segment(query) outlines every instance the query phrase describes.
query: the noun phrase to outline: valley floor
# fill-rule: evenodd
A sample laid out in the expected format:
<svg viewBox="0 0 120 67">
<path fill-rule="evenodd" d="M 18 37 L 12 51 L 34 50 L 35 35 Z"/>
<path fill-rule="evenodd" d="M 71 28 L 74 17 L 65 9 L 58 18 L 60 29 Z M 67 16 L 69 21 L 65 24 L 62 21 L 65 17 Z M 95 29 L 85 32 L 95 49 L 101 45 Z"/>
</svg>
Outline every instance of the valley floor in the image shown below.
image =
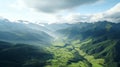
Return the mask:
<svg viewBox="0 0 120 67">
<path fill-rule="evenodd" d="M 70 42 L 67 41 L 63 39 L 64 40 L 60 40 L 60 37 L 59 39 L 54 41 L 52 46 L 51 47 L 47 47 L 47 50 L 53 54 L 54 55 L 53 59 L 48 60 L 48 64 L 44 67 L 104 67 L 104 61 L 105 63 L 104 59 L 98 58 L 100 59 L 95 59 L 94 56 L 90 55 L 87 54 L 80 49 L 81 45 L 84 43 L 86 43 L 90 41 L 91 40 L 85 41 L 87 42 L 82 42 L 82 43 L 78 40 L 77 40 Z"/>
</svg>

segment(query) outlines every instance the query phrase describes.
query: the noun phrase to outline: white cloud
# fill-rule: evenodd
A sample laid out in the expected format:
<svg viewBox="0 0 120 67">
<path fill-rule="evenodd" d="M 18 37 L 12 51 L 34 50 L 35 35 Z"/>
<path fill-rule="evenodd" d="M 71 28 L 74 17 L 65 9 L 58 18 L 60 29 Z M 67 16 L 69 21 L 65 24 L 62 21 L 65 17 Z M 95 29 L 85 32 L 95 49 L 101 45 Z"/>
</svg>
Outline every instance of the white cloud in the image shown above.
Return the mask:
<svg viewBox="0 0 120 67">
<path fill-rule="evenodd" d="M 82 22 L 91 22 L 104 21 L 106 20 L 107 21 L 118 23 L 120 22 L 120 3 L 119 3 L 112 8 L 104 12 L 93 14 L 86 14 L 88 15 L 82 14 L 78 14 L 80 13 L 76 14 L 75 12 L 75 14 L 73 13 L 66 16 L 64 16 L 64 21 L 69 23 Z"/>
<path fill-rule="evenodd" d="M 34 9 L 38 11 L 49 12 L 54 12 L 64 10 L 70 9 L 78 6 L 88 4 L 92 4 L 96 2 L 100 1 L 102 0 L 23 0 L 24 2 L 24 4 L 25 2 L 27 6 Z"/>
<path fill-rule="evenodd" d="M 10 7 L 20 10 L 24 9 L 22 8 L 26 8 L 26 7 L 25 3 L 21 0 L 16 0 L 15 2 L 10 5 Z"/>
<path fill-rule="evenodd" d="M 33 22 L 36 21 L 40 21 L 41 24 L 41 22 L 52 23 L 68 23 L 83 22 L 90 22 L 103 21 L 105 20 L 115 22 L 120 22 L 120 3 L 119 3 L 112 8 L 104 12 L 99 13 L 95 14 L 86 14 L 74 13 L 74 10 L 73 13 L 67 12 L 67 13 L 63 11 L 63 12 L 58 13 L 58 12 L 56 14 L 54 13 L 44 13 L 47 12 L 52 12 L 60 11 L 74 8 L 75 7 L 82 5 L 91 4 L 102 0 L 15 0 L 18 1 L 13 4 L 12 3 L 12 7 L 17 8 L 15 9 L 20 9 L 24 11 L 23 14 L 21 14 L 22 12 L 20 14 L 20 15 L 16 16 L 18 15 L 14 13 L 13 14 L 14 17 L 11 18 L 11 14 L 9 17 L 8 15 L 10 14 L 6 14 L 5 12 L 5 17 L 6 15 L 9 19 L 10 18 L 14 20 L 15 19 L 19 20 L 17 19 L 21 20 L 20 19 L 24 20 L 33 21 Z M 32 10 L 31 9 L 31 8 L 39 11 L 40 12 L 36 12 Z M 27 9 L 30 11 L 26 11 L 26 14 L 25 11 Z M 3 15 L 3 14 L 4 13 L 0 14 Z M 24 16 L 21 16 L 23 15 L 24 13 Z M 62 14 L 63 16 L 60 15 Z"/>
<path fill-rule="evenodd" d="M 91 19 L 88 19 L 92 16 L 90 15 L 83 15 L 79 13 L 74 14 L 74 13 L 70 14 L 68 16 L 64 17 L 64 22 L 72 23 L 81 22 L 87 22 Z"/>
<path fill-rule="evenodd" d="M 120 3 L 118 3 L 118 4 L 114 6 L 114 7 L 107 11 L 103 13 L 103 19 L 106 20 L 113 22 L 120 22 Z"/>
</svg>

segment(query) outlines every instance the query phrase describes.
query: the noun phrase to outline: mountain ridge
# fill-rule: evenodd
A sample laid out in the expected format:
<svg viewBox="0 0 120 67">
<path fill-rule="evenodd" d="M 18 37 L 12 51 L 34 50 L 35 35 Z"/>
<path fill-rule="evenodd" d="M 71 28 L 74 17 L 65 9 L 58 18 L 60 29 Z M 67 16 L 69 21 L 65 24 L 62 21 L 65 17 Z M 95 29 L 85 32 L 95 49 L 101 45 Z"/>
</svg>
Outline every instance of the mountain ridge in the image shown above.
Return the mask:
<svg viewBox="0 0 120 67">
<path fill-rule="evenodd" d="M 14 54 L 9 53 L 7 50 L 13 51 L 11 52 L 16 53 L 15 51 L 23 49 L 23 51 L 27 51 L 24 49 L 28 49 L 28 50 L 32 49 L 31 47 L 36 47 L 40 46 L 39 48 L 44 45 L 45 46 L 40 49 L 43 49 L 48 52 L 46 55 L 46 52 L 45 53 L 45 55 L 39 55 L 40 56 L 47 56 L 48 55 L 49 58 L 45 60 L 45 61 L 41 63 L 41 60 L 44 60 L 39 57 L 41 59 L 37 61 L 35 57 L 40 53 L 36 54 L 35 55 L 34 60 L 25 60 L 26 64 L 29 62 L 28 65 L 33 65 L 33 67 L 37 64 L 38 66 L 40 65 L 36 63 L 38 63 L 42 64 L 43 67 L 61 67 L 59 66 L 66 67 L 80 67 L 78 66 L 85 67 L 119 67 L 120 65 L 120 53 L 119 55 L 120 47 L 120 38 L 119 33 L 120 35 L 120 28 L 119 30 L 120 24 L 120 23 L 114 23 L 106 21 L 101 21 L 93 23 L 88 23 L 86 22 L 82 23 L 82 22 L 71 24 L 66 23 L 58 24 L 44 24 L 44 26 L 42 26 L 35 24 L 32 23 L 26 24 L 23 23 L 25 21 L 18 21 L 22 23 L 11 23 L 9 20 L 5 20 L 0 21 L 0 49 L 1 55 L 4 54 L 2 55 L 0 61 L 2 58 L 3 57 L 6 61 L 5 56 L 7 59 L 7 56 L 3 53 L 10 55 L 10 56 Z M 22 67 L 28 67 L 25 65 L 21 64 L 19 64 L 24 66 Z M 27 52 L 28 55 L 25 54 L 25 58 L 27 56 L 30 54 L 28 53 Z M 31 63 L 35 61 L 35 64 L 33 63 L 34 64 Z M 50 57 L 48 54 L 52 55 Z M 4 61 L 7 62 L 2 65 L 6 64 L 8 62 Z M 0 63 L 3 63 L 1 60 Z M 21 55 L 18 57 L 22 57 Z M 33 53 L 34 52 L 29 52 L 31 53 Z M 20 60 L 19 58 L 18 62 Z M 5 45 L 8 44 L 10 45 Z"/>
</svg>

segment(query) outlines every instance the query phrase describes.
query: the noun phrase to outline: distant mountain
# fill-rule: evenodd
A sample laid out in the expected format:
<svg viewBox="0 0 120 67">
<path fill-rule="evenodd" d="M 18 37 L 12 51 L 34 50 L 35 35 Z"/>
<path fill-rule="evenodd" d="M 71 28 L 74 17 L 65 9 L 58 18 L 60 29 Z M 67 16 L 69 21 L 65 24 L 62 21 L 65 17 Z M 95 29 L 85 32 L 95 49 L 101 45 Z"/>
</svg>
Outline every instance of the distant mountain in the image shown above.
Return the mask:
<svg viewBox="0 0 120 67">
<path fill-rule="evenodd" d="M 42 44 L 46 45 L 50 44 L 52 37 L 48 34 L 45 32 L 49 30 L 48 29 L 42 26 L 35 24 L 31 23 L 27 24 L 23 23 L 23 21 L 20 22 L 19 20 L 19 23 L 11 22 L 10 21 L 6 19 L 2 19 L 1 21 L 0 19 L 0 40 L 5 41 L 17 43 L 24 43 L 28 44 L 26 43 L 31 44 L 33 43 L 36 44 L 34 43 L 38 44 Z"/>
<path fill-rule="evenodd" d="M 62 24 L 56 23 L 52 23 L 54 24 L 44 24 L 46 28 L 51 29 L 49 30 L 54 31 L 67 28 L 73 25 L 74 24 L 64 23 L 60 23 Z"/>
<path fill-rule="evenodd" d="M 82 38 L 84 40 L 86 38 L 91 37 L 95 37 L 93 38 L 98 37 L 103 36 L 103 35 L 108 37 L 109 38 L 120 38 L 119 36 L 120 30 L 119 28 L 120 24 L 120 23 L 113 23 L 105 21 L 101 22 L 91 23 L 78 23 L 68 28 L 55 31 L 61 33 L 63 35 L 68 37 L 69 38 L 73 39 L 76 38 L 74 39 L 78 38 Z M 114 36 L 114 34 L 116 35 L 118 36 Z"/>
<path fill-rule="evenodd" d="M 120 28 L 120 23 L 115 23 L 104 21 L 100 21 L 102 22 L 90 23 L 77 23 L 77 24 L 65 29 L 62 29 L 55 32 L 59 32 L 63 37 L 67 37 L 66 41 L 67 39 L 70 42 L 78 40 L 80 40 L 79 44 L 81 44 L 79 48 L 85 52 L 86 53 L 90 55 L 92 55 L 96 58 L 104 58 L 105 60 L 105 62 L 104 67 L 120 67 L 120 52 L 119 54 L 120 50 L 120 30 L 119 26 Z"/>
</svg>

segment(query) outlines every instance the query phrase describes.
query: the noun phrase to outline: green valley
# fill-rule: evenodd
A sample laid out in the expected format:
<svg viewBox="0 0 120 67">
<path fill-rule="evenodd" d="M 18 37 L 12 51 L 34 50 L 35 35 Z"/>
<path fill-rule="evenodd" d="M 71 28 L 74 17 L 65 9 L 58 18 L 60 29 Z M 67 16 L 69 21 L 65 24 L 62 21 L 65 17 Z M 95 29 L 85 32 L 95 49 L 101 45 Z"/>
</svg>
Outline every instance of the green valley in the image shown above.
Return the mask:
<svg viewBox="0 0 120 67">
<path fill-rule="evenodd" d="M 3 21 L 1 22 L 0 23 L 0 67 L 119 67 L 120 65 L 120 35 L 120 31 L 119 26 L 120 28 L 120 23 L 114 23 L 106 21 L 102 21 L 94 23 L 83 23 L 81 22 L 73 24 L 69 24 L 65 23 L 61 24 L 46 24 L 43 26 L 38 25 L 34 24 L 27 24 L 27 25 L 23 23 L 12 23 L 9 21 Z M 21 27 L 22 25 L 22 29 Z"/>
<path fill-rule="evenodd" d="M 91 42 L 91 40 L 84 42 L 81 43 L 79 40 L 74 40 L 76 41 L 73 41 L 68 44 L 67 45 L 68 42 L 61 42 L 63 43 L 59 42 L 56 43 L 56 40 L 54 44 L 57 44 L 50 47 L 47 47 L 47 50 L 52 53 L 53 53 L 54 56 L 53 59 L 51 59 L 49 60 L 50 64 L 45 67 L 104 67 L 104 61 L 105 63 L 104 59 L 100 58 L 95 59 L 93 55 L 89 55 L 81 50 L 80 48 L 83 44 L 87 44 L 87 43 Z M 64 45 L 62 44 L 64 43 Z"/>
</svg>

